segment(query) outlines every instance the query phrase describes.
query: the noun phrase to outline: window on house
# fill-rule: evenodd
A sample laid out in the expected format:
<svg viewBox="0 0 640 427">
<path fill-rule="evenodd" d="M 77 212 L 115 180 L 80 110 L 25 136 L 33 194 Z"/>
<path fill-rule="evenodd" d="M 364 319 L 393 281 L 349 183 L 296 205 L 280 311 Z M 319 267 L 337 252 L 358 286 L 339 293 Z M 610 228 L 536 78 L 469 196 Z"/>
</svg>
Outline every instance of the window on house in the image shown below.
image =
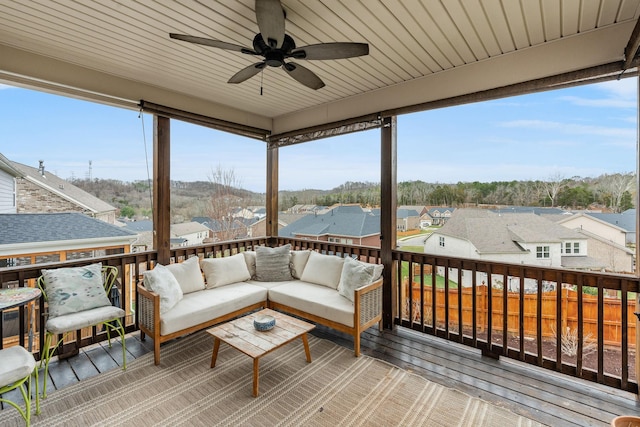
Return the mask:
<svg viewBox="0 0 640 427">
<path fill-rule="evenodd" d="M 579 242 L 574 242 L 573 246 L 573 250 L 575 254 L 579 254 L 580 252 L 580 246 Z"/>
<path fill-rule="evenodd" d="M 445 245 L 445 238 L 443 236 L 439 236 L 439 245 L 440 247 L 444 247 Z"/>
<path fill-rule="evenodd" d="M 536 249 L 536 257 L 539 258 L 549 258 L 550 256 L 550 251 L 549 246 L 537 246 Z"/>
<path fill-rule="evenodd" d="M 567 254 L 571 254 L 572 252 L 571 246 L 572 248 L 571 242 L 566 242 L 565 245 L 565 251 L 563 251 Z"/>
</svg>

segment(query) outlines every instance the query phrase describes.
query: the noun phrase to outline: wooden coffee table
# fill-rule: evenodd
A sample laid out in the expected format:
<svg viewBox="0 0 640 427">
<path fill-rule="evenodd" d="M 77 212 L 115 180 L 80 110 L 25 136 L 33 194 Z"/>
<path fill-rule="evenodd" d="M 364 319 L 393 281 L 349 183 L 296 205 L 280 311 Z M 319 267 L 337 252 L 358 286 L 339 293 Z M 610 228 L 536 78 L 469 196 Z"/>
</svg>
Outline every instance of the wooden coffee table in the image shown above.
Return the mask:
<svg viewBox="0 0 640 427">
<path fill-rule="evenodd" d="M 214 338 L 214 344 L 211 361 L 211 368 L 215 367 L 218 352 L 221 340 L 232 347 L 253 358 L 253 397 L 258 396 L 259 376 L 259 359 L 265 355 L 300 337 L 303 342 L 307 363 L 312 362 L 306 333 L 313 329 L 315 325 L 269 309 L 265 309 L 258 312 L 242 317 L 207 330 Z M 272 315 L 276 320 L 276 324 L 270 331 L 258 331 L 254 328 L 253 319 L 260 315 Z"/>
</svg>

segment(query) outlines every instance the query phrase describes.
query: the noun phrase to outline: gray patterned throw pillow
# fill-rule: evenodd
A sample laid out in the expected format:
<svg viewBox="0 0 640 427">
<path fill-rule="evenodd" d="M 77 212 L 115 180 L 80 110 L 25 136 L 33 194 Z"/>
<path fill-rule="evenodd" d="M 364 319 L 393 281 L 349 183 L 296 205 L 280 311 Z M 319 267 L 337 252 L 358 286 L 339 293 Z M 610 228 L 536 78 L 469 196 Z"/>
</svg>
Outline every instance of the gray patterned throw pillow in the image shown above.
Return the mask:
<svg viewBox="0 0 640 427">
<path fill-rule="evenodd" d="M 257 281 L 274 282 L 291 280 L 293 279 L 290 268 L 290 253 L 291 245 L 289 244 L 283 246 L 272 248 L 260 246 L 256 248 L 256 277 Z"/>
</svg>

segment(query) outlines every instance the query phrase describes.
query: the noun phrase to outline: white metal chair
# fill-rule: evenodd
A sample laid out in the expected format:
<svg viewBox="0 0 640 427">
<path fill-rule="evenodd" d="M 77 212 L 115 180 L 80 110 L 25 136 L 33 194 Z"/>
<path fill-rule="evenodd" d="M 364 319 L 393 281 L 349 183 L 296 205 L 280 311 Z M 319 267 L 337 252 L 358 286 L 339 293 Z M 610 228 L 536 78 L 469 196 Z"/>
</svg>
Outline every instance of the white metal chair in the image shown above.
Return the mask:
<svg viewBox="0 0 640 427">
<path fill-rule="evenodd" d="M 19 346 L 15 346 L 0 350 L 0 396 L 0 402 L 5 402 L 16 408 L 24 419 L 27 426 L 30 426 L 32 397 L 32 375 L 35 375 L 35 384 L 36 414 L 40 414 L 40 408 L 38 386 L 38 370 L 36 367 L 36 362 L 32 354 L 23 347 Z M 24 411 L 19 404 L 8 399 L 3 395 L 15 389 L 19 389 L 22 395 L 25 405 Z"/>
<path fill-rule="evenodd" d="M 43 387 L 43 398 L 46 397 L 46 389 L 48 374 L 48 368 L 50 360 L 62 342 L 66 334 L 78 331 L 83 328 L 102 325 L 105 329 L 110 347 L 111 347 L 111 330 L 116 331 L 121 338 L 122 350 L 122 369 L 126 369 L 125 331 L 121 320 L 126 314 L 124 310 L 111 304 L 53 317 L 49 315 L 45 325 L 45 340 L 41 355 L 41 363 L 45 364 Z M 101 268 L 102 274 L 102 285 L 108 298 L 118 274 L 117 267 L 107 266 Z M 45 275 L 38 277 L 38 285 L 42 291 L 45 301 L 49 301 L 46 288 L 47 287 Z"/>
</svg>

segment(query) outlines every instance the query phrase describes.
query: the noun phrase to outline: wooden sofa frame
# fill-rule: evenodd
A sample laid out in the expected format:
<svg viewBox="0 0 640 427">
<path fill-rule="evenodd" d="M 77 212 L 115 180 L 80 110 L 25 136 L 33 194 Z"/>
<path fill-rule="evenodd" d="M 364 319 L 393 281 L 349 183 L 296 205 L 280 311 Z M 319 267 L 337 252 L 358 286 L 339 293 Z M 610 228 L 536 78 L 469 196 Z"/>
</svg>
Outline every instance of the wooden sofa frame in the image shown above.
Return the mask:
<svg viewBox="0 0 640 427">
<path fill-rule="evenodd" d="M 237 310 L 194 326 L 165 335 L 160 335 L 160 295 L 146 289 L 142 284 L 138 284 L 137 288 L 138 292 L 138 298 L 137 303 L 139 327 L 141 334 L 141 340 L 144 340 L 146 335 L 150 336 L 153 340 L 154 344 L 154 362 L 157 366 L 160 362 L 160 345 L 165 342 L 187 334 L 195 332 L 232 319 L 248 312 L 258 309 L 267 307 L 267 301 L 256 303 Z"/>
</svg>

